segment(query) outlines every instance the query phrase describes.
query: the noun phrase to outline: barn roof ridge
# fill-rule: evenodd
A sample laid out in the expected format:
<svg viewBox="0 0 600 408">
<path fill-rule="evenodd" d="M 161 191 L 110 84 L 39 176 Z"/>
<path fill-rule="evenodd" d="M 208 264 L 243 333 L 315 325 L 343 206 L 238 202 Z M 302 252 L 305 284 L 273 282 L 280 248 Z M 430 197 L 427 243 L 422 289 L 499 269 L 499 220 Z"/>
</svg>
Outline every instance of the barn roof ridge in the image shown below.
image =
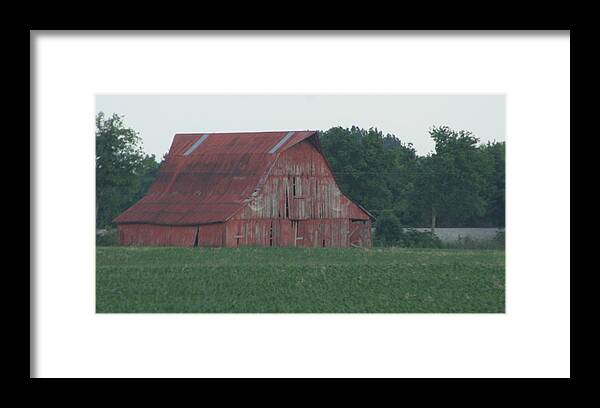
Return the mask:
<svg viewBox="0 0 600 408">
<path fill-rule="evenodd" d="M 174 135 L 189 136 L 195 136 L 204 134 L 215 135 L 242 135 L 240 134 L 249 135 L 261 134 L 274 133 L 301 132 L 313 132 L 315 133 L 319 131 L 315 130 L 305 129 L 300 130 L 298 129 L 294 130 L 286 129 L 285 130 L 267 131 L 232 131 L 222 132 L 218 131 L 214 132 L 205 131 L 195 132 L 175 132 Z"/>
<path fill-rule="evenodd" d="M 221 133 L 217 132 L 212 133 L 208 132 L 192 133 L 175 133 L 169 150 L 166 156 L 176 156 L 180 155 L 189 156 L 194 156 L 200 154 L 231 153 L 245 154 L 250 153 L 277 153 L 273 150 L 276 145 L 278 151 L 283 151 L 305 139 L 316 135 L 318 131 L 305 130 L 300 131 L 236 132 Z"/>
</svg>

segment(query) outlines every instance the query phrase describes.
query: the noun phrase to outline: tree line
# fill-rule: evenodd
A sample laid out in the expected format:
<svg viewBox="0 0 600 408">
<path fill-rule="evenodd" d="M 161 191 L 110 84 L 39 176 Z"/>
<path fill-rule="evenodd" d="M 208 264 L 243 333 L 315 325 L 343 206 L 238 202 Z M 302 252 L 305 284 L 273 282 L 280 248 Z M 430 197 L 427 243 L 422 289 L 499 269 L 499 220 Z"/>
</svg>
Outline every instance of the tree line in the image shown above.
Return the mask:
<svg viewBox="0 0 600 408">
<path fill-rule="evenodd" d="M 395 135 L 383 133 L 375 128 L 368 129 L 335 127 L 319 133 L 322 149 L 331 166 L 341 190 L 354 201 L 360 204 L 375 216 L 380 229 L 406 227 L 504 227 L 505 209 L 505 142 L 482 143 L 469 131 L 451 129 L 444 126 L 431 128 L 429 132 L 435 144 L 435 152 L 420 157 L 411 143 L 405 143 Z M 160 163 L 155 156 L 144 153 L 138 132 L 124 125 L 123 117 L 117 114 L 108 117 L 100 111 L 96 118 L 96 228 L 110 228 L 112 219 L 141 198 L 146 192 L 158 173 Z"/>
<path fill-rule="evenodd" d="M 320 134 L 321 145 L 342 191 L 373 214 L 379 220 L 387 220 L 405 227 L 505 227 L 505 142 L 490 142 L 481 144 L 479 139 L 469 131 L 463 130 L 456 131 L 446 126 L 431 127 L 429 133 L 435 145 L 435 151 L 420 157 L 411 143 L 406 143 L 394 135 L 384 134 L 376 128 L 367 129 L 334 127 Z"/>
</svg>

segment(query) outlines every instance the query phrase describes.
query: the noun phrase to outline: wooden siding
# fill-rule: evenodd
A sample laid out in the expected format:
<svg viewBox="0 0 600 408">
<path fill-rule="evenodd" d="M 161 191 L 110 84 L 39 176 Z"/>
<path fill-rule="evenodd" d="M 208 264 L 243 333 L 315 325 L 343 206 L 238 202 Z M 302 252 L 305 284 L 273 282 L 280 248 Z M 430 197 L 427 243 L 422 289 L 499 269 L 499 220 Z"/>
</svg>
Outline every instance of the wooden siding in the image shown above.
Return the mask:
<svg viewBox="0 0 600 408">
<path fill-rule="evenodd" d="M 307 140 L 296 145 L 283 153 L 274 164 L 265 180 L 260 184 L 258 190 L 250 199 L 247 206 L 236 214 L 233 219 L 249 219 L 264 218 L 302 220 L 311 219 L 330 219 L 343 218 L 369 220 L 368 215 L 342 194 L 322 154 Z"/>
<path fill-rule="evenodd" d="M 369 247 L 372 245 L 371 226 L 371 221 L 351 220 L 349 227 L 349 245 L 356 247 Z"/>
<path fill-rule="evenodd" d="M 309 247 L 344 247 L 355 246 L 370 247 L 370 221 L 359 221 L 360 224 L 344 218 L 334 219 L 288 220 L 282 219 L 263 219 L 231 220 L 225 224 L 225 246 L 230 247 L 253 246 L 286 246 Z M 199 245 L 204 246 L 201 238 Z"/>
<path fill-rule="evenodd" d="M 226 246 L 230 247 L 247 246 L 292 246 L 292 222 L 289 220 L 267 219 L 251 219 L 247 220 L 232 220 L 226 223 Z"/>
<path fill-rule="evenodd" d="M 297 246 L 310 247 L 349 247 L 349 219 L 313 219 L 311 220 L 304 220 L 298 221 L 298 232 L 296 238 Z"/>
<path fill-rule="evenodd" d="M 198 228 L 198 240 L 197 245 L 201 247 L 219 247 L 224 246 L 226 241 L 225 224 L 223 223 L 212 224 L 200 225 Z"/>
<path fill-rule="evenodd" d="M 175 246 L 192 247 L 195 241 L 198 228 L 195 226 L 171 226 L 143 224 L 119 224 L 118 227 L 119 240 L 121 245 L 160 246 Z"/>
</svg>

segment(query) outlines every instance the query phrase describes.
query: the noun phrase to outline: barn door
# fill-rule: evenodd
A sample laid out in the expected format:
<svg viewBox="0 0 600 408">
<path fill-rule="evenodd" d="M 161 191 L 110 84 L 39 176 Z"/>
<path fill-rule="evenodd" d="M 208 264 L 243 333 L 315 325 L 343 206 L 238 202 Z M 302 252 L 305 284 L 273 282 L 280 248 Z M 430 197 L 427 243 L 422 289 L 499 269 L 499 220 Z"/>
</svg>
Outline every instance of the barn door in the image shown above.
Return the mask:
<svg viewBox="0 0 600 408">
<path fill-rule="evenodd" d="M 350 227 L 349 242 L 350 247 L 360 247 L 367 246 L 367 236 L 369 227 L 366 221 L 360 220 L 352 220 Z"/>
<path fill-rule="evenodd" d="M 294 240 L 295 236 L 294 234 L 294 230 L 292 226 L 292 221 L 288 220 L 277 220 L 278 228 L 278 246 L 294 246 Z"/>
</svg>

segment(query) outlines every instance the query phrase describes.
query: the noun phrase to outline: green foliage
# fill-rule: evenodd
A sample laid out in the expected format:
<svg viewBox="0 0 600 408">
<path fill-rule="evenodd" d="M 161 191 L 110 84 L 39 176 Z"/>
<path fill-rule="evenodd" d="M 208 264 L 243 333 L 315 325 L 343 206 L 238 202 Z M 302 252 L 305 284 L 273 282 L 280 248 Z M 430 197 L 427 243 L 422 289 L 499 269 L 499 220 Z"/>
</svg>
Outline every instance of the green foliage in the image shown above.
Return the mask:
<svg viewBox="0 0 600 408">
<path fill-rule="evenodd" d="M 491 165 L 486 176 L 484 190 L 484 196 L 488 204 L 487 208 L 491 226 L 505 227 L 505 143 L 489 143 L 479 147 L 484 160 Z"/>
<path fill-rule="evenodd" d="M 467 131 L 454 131 L 447 127 L 435 127 L 430 130 L 430 134 L 435 143 L 435 152 L 423 159 L 418 181 L 418 188 L 413 196 L 425 213 L 429 212 L 432 218 L 437 217 L 432 222 L 445 219 L 452 219 L 455 227 L 469 224 L 472 219 L 484 216 L 486 211 L 486 202 L 484 194 L 485 175 L 490 172 L 490 163 L 485 161 L 477 146 L 479 140 Z"/>
<path fill-rule="evenodd" d="M 389 213 L 385 213 L 377 218 L 375 225 L 375 244 L 379 246 L 390 246 L 397 245 L 401 242 L 403 231 L 399 219 L 393 214 Z"/>
<path fill-rule="evenodd" d="M 463 238 L 459 238 L 457 241 L 444 243 L 442 247 L 448 249 L 464 249 L 473 250 L 490 249 L 499 250 L 504 249 L 504 242 L 493 239 L 495 240 L 481 240 L 468 237 Z"/>
<path fill-rule="evenodd" d="M 428 232 L 422 232 L 412 228 L 402 228 L 399 223 L 396 217 L 385 215 L 377 219 L 373 245 L 377 247 L 390 247 L 413 248 L 441 248 L 445 246 L 440 239 L 435 235 Z"/>
<path fill-rule="evenodd" d="M 493 241 L 496 245 L 497 250 L 498 249 L 505 249 L 505 231 L 504 229 L 500 229 L 496 234 Z"/>
<path fill-rule="evenodd" d="M 334 127 L 320 134 L 321 145 L 324 153 L 330 163 L 337 181 L 342 191 L 353 200 L 361 204 L 377 217 L 391 211 L 403 224 L 410 220 L 410 201 L 407 193 L 412 187 L 412 173 L 417 159 L 416 152 L 412 144 L 405 144 L 394 136 L 389 134 L 385 135 L 374 127 L 368 130 L 353 127 L 346 129 L 339 127 Z"/>
<path fill-rule="evenodd" d="M 116 114 L 108 118 L 101 112 L 96 115 L 96 225 L 98 229 L 110 226 L 113 218 L 115 217 L 142 197 L 156 176 L 159 166 L 154 156 L 144 154 L 141 147 L 141 140 L 137 132 L 132 129 L 125 127 L 122 117 Z"/>
<path fill-rule="evenodd" d="M 311 313 L 503 313 L 505 309 L 505 260 L 503 251 L 459 251 L 432 249 L 381 248 L 368 250 L 361 249 L 305 248 L 199 248 L 101 247 L 96 250 L 96 311 L 100 313 Z"/>
<path fill-rule="evenodd" d="M 323 132 L 320 136 L 323 152 L 329 161 L 341 190 L 353 200 L 367 208 L 377 218 L 392 213 L 404 226 L 421 227 L 430 227 L 435 216 L 435 226 L 456 227 L 485 227 L 504 226 L 505 199 L 504 194 L 505 143 L 489 143 L 479 146 L 479 139 L 470 132 L 462 130 L 457 131 L 444 126 L 431 128 L 430 134 L 435 144 L 435 152 L 425 156 L 418 156 L 411 143 L 406 144 L 393 135 L 386 135 L 374 128 L 367 130 L 356 127 L 347 128 L 335 127 Z M 384 242 L 390 239 L 379 236 L 379 241 Z"/>
<path fill-rule="evenodd" d="M 102 233 L 97 233 L 96 238 L 96 246 L 115 246 L 119 245 L 118 234 L 116 229 L 109 229 Z"/>
<path fill-rule="evenodd" d="M 441 240 L 435 235 L 430 232 L 423 232 L 412 228 L 404 229 L 400 245 L 401 247 L 412 248 L 442 248 L 443 245 Z"/>
</svg>

